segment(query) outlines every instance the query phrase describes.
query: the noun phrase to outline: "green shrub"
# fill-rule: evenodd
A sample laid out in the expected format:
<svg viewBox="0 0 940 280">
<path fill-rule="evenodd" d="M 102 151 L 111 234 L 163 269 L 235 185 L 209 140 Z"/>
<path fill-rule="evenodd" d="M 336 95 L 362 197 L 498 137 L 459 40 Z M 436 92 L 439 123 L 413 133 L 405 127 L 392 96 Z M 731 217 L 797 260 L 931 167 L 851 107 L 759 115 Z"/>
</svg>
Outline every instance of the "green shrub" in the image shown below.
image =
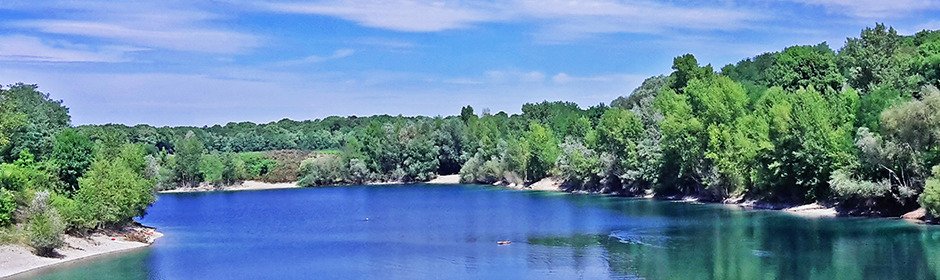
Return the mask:
<svg viewBox="0 0 940 280">
<path fill-rule="evenodd" d="M 836 170 L 831 176 L 829 183 L 834 195 L 842 200 L 855 199 L 862 199 L 879 198 L 890 194 L 891 188 L 890 183 L 886 181 L 878 182 L 874 182 L 856 179 L 851 177 L 851 173 L 844 170 Z"/>
<path fill-rule="evenodd" d="M 6 226 L 12 224 L 14 220 L 14 213 L 16 209 L 16 202 L 15 195 L 12 191 L 5 189 L 0 189 L 0 227 Z"/>
<path fill-rule="evenodd" d="M 50 195 L 48 191 L 37 192 L 28 210 L 29 221 L 27 225 L 29 240 L 29 245 L 35 249 L 37 255 L 44 256 L 51 256 L 56 248 L 61 247 L 64 243 L 63 235 L 65 231 L 66 226 L 56 209 L 50 205 L 49 200 Z"/>
<path fill-rule="evenodd" d="M 241 153 L 237 154 L 237 159 L 244 163 L 245 170 L 244 179 L 259 179 L 268 173 L 276 167 L 277 162 L 267 157 L 264 153 L 258 152 L 249 152 L 245 153 Z"/>
<path fill-rule="evenodd" d="M 934 176 L 926 181 L 925 188 L 919 199 L 920 204 L 925 208 L 935 217 L 940 217 L 940 166 L 935 166 L 933 169 Z"/>
<path fill-rule="evenodd" d="M 346 182 L 346 165 L 340 157 L 329 155 L 322 155 L 304 160 L 300 165 L 300 171 L 301 177 L 297 184 L 303 186 L 307 186 L 328 185 Z"/>
</svg>

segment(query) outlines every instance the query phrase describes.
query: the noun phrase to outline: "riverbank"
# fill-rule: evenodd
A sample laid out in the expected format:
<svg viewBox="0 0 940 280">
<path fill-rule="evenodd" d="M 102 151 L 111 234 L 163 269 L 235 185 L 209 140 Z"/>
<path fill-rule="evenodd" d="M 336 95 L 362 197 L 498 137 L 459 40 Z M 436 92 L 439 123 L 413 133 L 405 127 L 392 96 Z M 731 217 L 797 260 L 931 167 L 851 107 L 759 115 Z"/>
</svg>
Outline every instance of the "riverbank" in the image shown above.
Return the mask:
<svg viewBox="0 0 940 280">
<path fill-rule="evenodd" d="M 237 184 L 225 186 L 216 186 L 209 184 L 201 184 L 196 187 L 187 187 L 161 191 L 158 193 L 185 193 L 200 192 L 223 191 L 237 191 L 260 190 L 282 189 L 297 188 L 301 187 L 294 183 L 269 183 L 257 181 L 244 181 Z"/>
<path fill-rule="evenodd" d="M 55 251 L 58 255 L 57 257 L 41 257 L 34 254 L 29 248 L 19 245 L 0 245 L 0 278 L 8 277 L 26 272 L 96 256 L 120 252 L 148 246 L 164 235 L 154 229 L 140 226 L 126 227 L 119 231 L 109 231 L 95 233 L 87 237 L 78 237 L 67 235 L 65 239 L 66 245 Z"/>
</svg>

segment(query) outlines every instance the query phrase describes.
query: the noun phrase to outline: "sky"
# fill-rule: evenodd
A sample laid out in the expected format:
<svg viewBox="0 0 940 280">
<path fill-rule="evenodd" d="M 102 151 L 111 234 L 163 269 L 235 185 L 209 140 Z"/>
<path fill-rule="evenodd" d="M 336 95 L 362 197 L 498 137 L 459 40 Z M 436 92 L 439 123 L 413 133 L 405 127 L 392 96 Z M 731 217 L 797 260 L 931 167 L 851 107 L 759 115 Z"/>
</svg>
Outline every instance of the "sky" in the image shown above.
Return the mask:
<svg viewBox="0 0 940 280">
<path fill-rule="evenodd" d="M 465 104 L 495 112 L 519 113 L 522 103 L 563 100 L 589 107 L 628 94 L 647 77 L 669 73 L 673 57 L 692 52 L 702 63 L 720 66 L 788 46 L 826 42 L 837 50 L 848 37 L 857 37 L 862 29 L 881 21 L 908 35 L 923 29 L 940 29 L 940 1 L 892 0 L 621 1 L 615 0 L 394 1 L 338 0 L 312 1 L 264 0 L 66 1 L 3 0 L 0 4 L 0 84 L 33 83 L 70 108 L 73 124 L 213 125 L 241 121 L 267 122 L 283 119 L 315 119 L 333 115 L 456 115 Z"/>
</svg>

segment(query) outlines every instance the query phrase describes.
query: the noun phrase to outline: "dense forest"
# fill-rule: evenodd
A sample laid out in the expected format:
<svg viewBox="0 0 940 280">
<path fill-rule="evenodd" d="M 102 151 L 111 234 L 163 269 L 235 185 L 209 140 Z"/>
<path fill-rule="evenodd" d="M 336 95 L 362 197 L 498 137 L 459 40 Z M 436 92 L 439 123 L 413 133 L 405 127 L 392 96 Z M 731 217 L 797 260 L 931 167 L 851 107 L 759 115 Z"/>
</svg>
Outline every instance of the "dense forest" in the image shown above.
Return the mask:
<svg viewBox="0 0 940 280">
<path fill-rule="evenodd" d="M 896 215 L 924 206 L 931 214 L 940 216 L 940 49 L 940 31 L 925 31 L 902 37 L 893 29 L 880 24 L 862 31 L 858 38 L 848 38 L 842 48 L 835 51 L 825 44 L 789 47 L 777 52 L 766 53 L 715 69 L 688 54 L 674 58 L 672 74 L 648 78 L 629 95 L 585 109 L 571 102 L 546 102 L 523 105 L 520 115 L 464 107 L 458 116 L 438 117 L 369 116 L 334 117 L 303 121 L 283 120 L 265 124 L 244 122 L 202 127 L 168 127 L 109 125 L 72 126 L 67 108 L 34 85 L 16 84 L 0 89 L 0 242 L 28 242 L 42 252 L 61 245 L 61 232 L 79 233 L 127 224 L 155 200 L 154 191 L 205 184 L 224 185 L 246 180 L 293 182 L 306 186 L 398 181 L 419 183 L 444 174 L 459 174 L 462 182 L 525 185 L 550 176 L 562 180 L 568 189 L 625 195 L 694 196 L 713 201 L 752 199 L 766 202 L 795 204 L 817 202 L 834 205 L 848 215 Z"/>
</svg>

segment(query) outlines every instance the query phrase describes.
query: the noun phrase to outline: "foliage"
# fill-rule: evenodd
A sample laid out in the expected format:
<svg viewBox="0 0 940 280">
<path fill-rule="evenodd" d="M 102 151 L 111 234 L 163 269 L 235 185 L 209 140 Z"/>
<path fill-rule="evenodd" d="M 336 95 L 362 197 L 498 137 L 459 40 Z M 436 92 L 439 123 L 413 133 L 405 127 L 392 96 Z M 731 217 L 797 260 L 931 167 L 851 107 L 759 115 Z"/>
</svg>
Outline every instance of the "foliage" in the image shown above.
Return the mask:
<svg viewBox="0 0 940 280">
<path fill-rule="evenodd" d="M 14 192 L 8 189 L 4 188 L 0 188 L 0 227 L 4 227 L 9 225 L 14 222 L 14 214 L 17 206 L 16 199 Z"/>
<path fill-rule="evenodd" d="M 342 183 L 347 181 L 345 172 L 347 168 L 344 164 L 341 158 L 331 155 L 324 155 L 307 159 L 302 162 L 300 166 L 300 173 L 303 174 L 298 183 L 299 185 L 304 186 L 329 185 Z"/>
<path fill-rule="evenodd" d="M 41 256 L 52 256 L 54 249 L 61 247 L 64 243 L 63 235 L 65 231 L 66 226 L 58 212 L 49 202 L 49 191 L 36 192 L 36 194 L 29 206 L 27 213 L 29 221 L 27 225 L 27 229 L 29 237 L 29 245 L 35 249 L 37 254 Z"/>
<path fill-rule="evenodd" d="M 202 180 L 199 170 L 203 155 L 205 151 L 204 143 L 194 133 L 190 132 L 176 145 L 175 157 L 176 167 L 176 175 L 179 183 L 189 185 L 194 185 Z"/>
<path fill-rule="evenodd" d="M 82 135 L 71 129 L 66 129 L 55 136 L 52 152 L 50 156 L 50 161 L 56 168 L 59 178 L 69 186 L 71 192 L 78 190 L 78 180 L 88 168 L 92 161 L 94 145 L 90 139 L 86 136 Z"/>
<path fill-rule="evenodd" d="M 9 160 L 14 159 L 23 150 L 27 150 L 38 159 L 43 160 L 52 151 L 53 139 L 58 132 L 70 125 L 70 119 L 67 108 L 62 105 L 62 101 L 51 100 L 49 94 L 38 91 L 38 86 L 25 84 L 14 84 L 5 89 L 0 89 L 0 120 L 0 129 L 11 134 L 4 136 L 6 145 L 0 146 L 0 157 Z"/>
<path fill-rule="evenodd" d="M 92 164 L 86 175 L 79 180 L 80 189 L 74 197 L 75 204 L 81 206 L 69 220 L 75 222 L 75 227 L 90 229 L 127 222 L 134 217 L 143 215 L 146 208 L 156 200 L 153 191 L 155 182 L 144 177 L 143 170 L 135 170 L 134 163 L 129 159 L 118 157 L 108 157 L 100 154 Z M 136 144 L 126 144 L 120 148 L 122 154 L 132 154 L 142 148 Z"/>
<path fill-rule="evenodd" d="M 827 92 L 827 90 L 840 90 L 844 80 L 836 64 L 835 54 L 827 44 L 823 43 L 815 46 L 798 46 L 788 47 L 782 52 L 774 56 L 774 63 L 767 69 L 766 78 L 770 86 L 779 86 L 790 91 L 812 88 L 819 92 Z"/>
<path fill-rule="evenodd" d="M 925 188 L 923 193 L 920 197 L 920 204 L 924 206 L 932 215 L 936 217 L 940 217 L 940 166 L 935 166 L 933 169 L 933 177 L 932 177 L 926 181 Z"/>
<path fill-rule="evenodd" d="M 847 79 L 848 84 L 855 88 L 869 90 L 879 86 L 886 86 L 897 89 L 903 93 L 910 94 L 917 90 L 917 85 L 923 81 L 922 75 L 914 73 L 916 48 L 898 34 L 896 30 L 883 24 L 876 24 L 875 28 L 866 28 L 861 33 L 860 38 L 849 38 L 839 53 L 839 63 Z"/>
</svg>

